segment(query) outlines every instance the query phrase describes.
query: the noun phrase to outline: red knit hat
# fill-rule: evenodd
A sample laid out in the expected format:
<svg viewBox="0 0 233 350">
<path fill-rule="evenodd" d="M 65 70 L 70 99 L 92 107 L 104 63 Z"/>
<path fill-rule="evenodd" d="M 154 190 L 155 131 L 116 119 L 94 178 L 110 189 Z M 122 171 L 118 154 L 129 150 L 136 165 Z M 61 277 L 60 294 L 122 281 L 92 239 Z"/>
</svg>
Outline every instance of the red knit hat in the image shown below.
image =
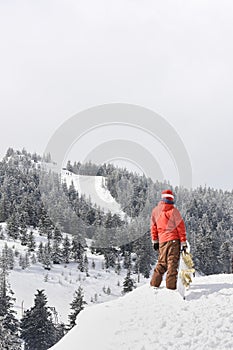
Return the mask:
<svg viewBox="0 0 233 350">
<path fill-rule="evenodd" d="M 172 200 L 174 200 L 174 196 L 172 191 L 170 190 L 165 190 L 163 191 L 162 192 L 162 200 L 164 198 Z"/>
</svg>

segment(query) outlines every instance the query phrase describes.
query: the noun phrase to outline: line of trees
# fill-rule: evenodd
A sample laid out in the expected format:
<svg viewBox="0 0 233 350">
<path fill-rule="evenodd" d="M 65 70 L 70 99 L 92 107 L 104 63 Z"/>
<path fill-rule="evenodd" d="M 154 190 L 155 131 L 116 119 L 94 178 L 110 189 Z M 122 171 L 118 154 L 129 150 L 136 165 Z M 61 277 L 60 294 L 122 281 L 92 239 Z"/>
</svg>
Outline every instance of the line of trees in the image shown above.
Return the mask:
<svg viewBox="0 0 233 350">
<path fill-rule="evenodd" d="M 54 307 L 49 307 L 47 304 L 47 299 L 44 290 L 37 290 L 34 301 L 34 305 L 29 309 L 25 311 L 23 316 L 20 322 L 16 317 L 16 313 L 13 308 L 15 303 L 14 294 L 11 289 L 8 279 L 9 271 L 8 273 L 9 258 L 7 254 L 7 249 L 3 249 L 0 258 L 0 350 L 20 350 L 22 347 L 22 343 L 24 343 L 24 350 L 47 350 L 61 339 L 75 324 L 77 316 L 84 308 L 85 302 L 82 288 L 80 286 L 74 295 L 74 298 L 70 305 L 71 309 L 69 317 L 69 324 L 67 325 L 58 322 L 57 313 Z"/>
<path fill-rule="evenodd" d="M 37 290 L 34 299 L 34 305 L 29 309 L 25 311 L 20 321 L 16 317 L 16 313 L 13 308 L 15 303 L 14 294 L 11 289 L 8 279 L 9 271 L 9 250 L 6 245 L 0 254 L 0 350 L 20 350 L 24 344 L 24 350 L 46 350 L 55 344 L 71 329 L 77 324 L 76 320 L 78 315 L 84 308 L 87 303 L 84 298 L 83 290 L 81 286 L 75 291 L 73 299 L 69 306 L 71 310 L 68 317 L 69 323 L 66 325 L 58 321 L 56 309 L 47 305 L 47 298 L 44 290 Z M 135 287 L 135 282 L 131 275 L 132 266 L 130 253 L 124 264 L 127 269 L 127 274 L 124 280 L 122 293 L 126 293 L 132 291 Z M 110 295 L 111 291 L 108 286 L 106 293 Z"/>
</svg>

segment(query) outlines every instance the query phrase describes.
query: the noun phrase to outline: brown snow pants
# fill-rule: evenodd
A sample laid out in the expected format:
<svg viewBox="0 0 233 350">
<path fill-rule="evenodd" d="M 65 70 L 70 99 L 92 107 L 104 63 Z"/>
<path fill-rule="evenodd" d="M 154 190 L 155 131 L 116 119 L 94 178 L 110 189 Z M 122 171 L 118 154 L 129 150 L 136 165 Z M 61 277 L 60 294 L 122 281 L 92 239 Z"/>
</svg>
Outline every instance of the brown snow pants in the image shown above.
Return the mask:
<svg viewBox="0 0 233 350">
<path fill-rule="evenodd" d="M 159 258 L 150 282 L 150 286 L 159 287 L 162 281 L 162 278 L 165 272 L 167 272 L 166 279 L 166 287 L 169 289 L 176 289 L 178 269 L 179 260 L 180 256 L 180 240 L 171 240 L 173 241 L 164 242 L 159 245 Z"/>
</svg>

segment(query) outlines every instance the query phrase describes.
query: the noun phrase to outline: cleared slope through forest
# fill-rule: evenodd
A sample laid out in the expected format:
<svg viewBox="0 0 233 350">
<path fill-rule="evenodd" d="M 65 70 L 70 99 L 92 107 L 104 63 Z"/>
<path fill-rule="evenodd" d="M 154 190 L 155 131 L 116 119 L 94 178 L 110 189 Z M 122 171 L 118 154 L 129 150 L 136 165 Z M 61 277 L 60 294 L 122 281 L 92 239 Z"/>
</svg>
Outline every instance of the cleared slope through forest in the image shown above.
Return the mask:
<svg viewBox="0 0 233 350">
<path fill-rule="evenodd" d="M 91 202 L 98 206 L 106 212 L 111 211 L 112 214 L 119 214 L 122 220 L 126 215 L 121 208 L 119 202 L 118 204 L 109 191 L 106 186 L 106 178 L 102 176 L 92 176 L 76 175 L 66 170 L 62 170 L 62 180 L 66 182 L 68 187 L 73 183 L 75 188 L 79 193 L 81 195 L 85 195 L 87 199 L 90 198 Z"/>
</svg>

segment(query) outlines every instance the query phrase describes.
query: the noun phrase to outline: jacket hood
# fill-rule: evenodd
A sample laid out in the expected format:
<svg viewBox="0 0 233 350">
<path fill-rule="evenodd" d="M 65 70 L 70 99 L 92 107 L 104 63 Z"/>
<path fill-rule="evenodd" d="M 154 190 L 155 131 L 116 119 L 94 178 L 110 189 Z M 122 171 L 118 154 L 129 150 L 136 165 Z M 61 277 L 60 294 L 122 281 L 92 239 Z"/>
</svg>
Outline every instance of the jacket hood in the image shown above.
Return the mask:
<svg viewBox="0 0 233 350">
<path fill-rule="evenodd" d="M 174 205 L 173 204 L 169 204 L 162 201 L 160 201 L 158 205 L 160 210 L 163 211 L 168 211 L 174 208 Z"/>
</svg>

